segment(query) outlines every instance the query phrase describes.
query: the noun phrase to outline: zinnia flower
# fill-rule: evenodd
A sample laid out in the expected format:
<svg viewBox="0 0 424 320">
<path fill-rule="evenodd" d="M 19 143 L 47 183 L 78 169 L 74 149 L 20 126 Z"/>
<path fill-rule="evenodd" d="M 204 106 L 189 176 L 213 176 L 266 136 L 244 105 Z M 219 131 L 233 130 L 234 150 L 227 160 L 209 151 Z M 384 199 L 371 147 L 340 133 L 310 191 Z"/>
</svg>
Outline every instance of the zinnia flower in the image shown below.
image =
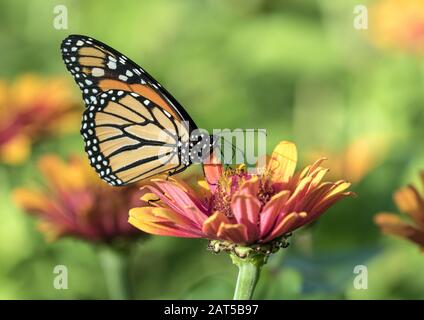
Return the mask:
<svg viewBox="0 0 424 320">
<path fill-rule="evenodd" d="M 121 188 L 112 188 L 100 180 L 86 161 L 78 157 L 72 157 L 67 163 L 54 155 L 46 155 L 39 160 L 39 168 L 46 182 L 46 187 L 42 192 L 25 188 L 19 188 L 14 191 L 14 199 L 25 211 L 36 216 L 40 219 L 39 228 L 46 236 L 48 240 L 53 240 L 59 237 L 71 236 L 94 242 L 110 242 L 114 240 L 136 236 L 140 232 L 128 223 L 128 210 L 138 201 L 136 194 L 140 186 L 133 186 Z"/>
<path fill-rule="evenodd" d="M 317 219 L 322 213 L 336 202 L 353 193 L 346 191 L 351 184 L 341 180 L 336 182 L 321 182 L 328 169 L 321 168 L 322 158 L 299 173 L 295 173 L 297 161 L 297 150 L 294 143 L 283 141 L 275 149 L 263 173 L 248 173 L 242 166 L 236 169 L 226 168 L 217 163 L 205 164 L 206 181 L 200 181 L 201 190 L 196 190 L 185 183 L 174 179 L 155 179 L 148 185 L 144 187 L 142 200 L 149 201 L 151 205 L 130 209 L 130 223 L 145 232 L 158 235 L 194 238 L 205 238 L 240 246 L 265 244 L 275 241 L 279 242 L 283 236 Z"/>
<path fill-rule="evenodd" d="M 19 164 L 26 160 L 30 153 L 32 143 L 42 137 L 69 130 L 73 130 L 80 117 L 77 105 L 72 98 L 72 92 L 68 83 L 60 78 L 43 78 L 33 75 L 24 75 L 17 79 L 14 83 L 10 84 L 4 81 L 0 81 L 0 161 L 9 164 Z"/>
<path fill-rule="evenodd" d="M 394 201 L 399 209 L 401 211 L 409 215 L 410 221 L 406 221 L 396 214 L 388 213 L 380 213 L 374 217 L 375 222 L 381 229 L 384 233 L 393 235 L 410 240 L 420 246 L 424 252 L 424 199 L 413 185 L 408 185 L 394 193 Z M 421 180 L 424 187 L 424 172 L 421 172 Z"/>
</svg>

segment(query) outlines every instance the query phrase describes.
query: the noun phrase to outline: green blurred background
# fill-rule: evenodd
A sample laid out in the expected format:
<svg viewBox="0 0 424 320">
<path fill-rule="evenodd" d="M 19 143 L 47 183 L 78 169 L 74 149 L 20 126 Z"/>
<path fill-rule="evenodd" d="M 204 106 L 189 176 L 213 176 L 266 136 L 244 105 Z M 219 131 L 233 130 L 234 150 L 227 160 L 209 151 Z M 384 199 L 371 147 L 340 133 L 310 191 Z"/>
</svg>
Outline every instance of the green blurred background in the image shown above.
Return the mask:
<svg viewBox="0 0 424 320">
<path fill-rule="evenodd" d="M 399 42 L 380 20 L 390 19 L 392 28 L 402 28 L 402 1 L 264 0 L 204 0 L 83 1 L 71 0 L 44 1 L 0 0 L 0 78 L 9 82 L 28 72 L 70 78 L 62 62 L 59 50 L 60 41 L 71 33 L 84 34 L 103 41 L 130 57 L 154 75 L 187 109 L 199 126 L 207 128 L 266 128 L 268 152 L 281 140 L 292 140 L 297 144 L 302 167 L 320 155 L 328 156 L 330 168 L 334 166 L 333 177 L 351 179 L 359 197 L 340 202 L 311 227 L 296 232 L 289 248 L 273 256 L 265 268 L 255 297 L 259 299 L 359 299 L 424 298 L 424 257 L 417 247 L 407 242 L 382 235 L 371 219 L 380 211 L 397 211 L 391 197 L 395 190 L 409 182 L 417 183 L 419 170 L 424 168 L 424 119 L 423 60 L 424 36 L 419 34 L 412 45 Z M 35 221 L 15 206 L 10 195 L 14 187 L 36 184 L 38 177 L 34 164 L 41 155 L 54 152 L 62 156 L 84 152 L 77 123 L 73 132 L 37 141 L 28 160 L 17 166 L 0 164 L 0 298 L 47 299 L 89 298 L 94 299 L 109 298 L 97 255 L 91 245 L 75 239 L 64 239 L 49 244 L 35 228 Z M 207 241 L 153 237 L 136 243 L 130 258 L 130 276 L 135 298 L 148 299 L 231 298 L 237 273 L 227 254 L 214 255 L 206 250 Z M 55 290 L 52 284 L 55 265 L 67 265 L 69 272 L 69 290 Z M 369 10 L 368 31 L 353 28 L 356 4 L 365 4 Z M 53 29 L 54 8 L 57 4 L 68 7 L 68 30 Z M 353 286 L 355 265 L 368 266 L 368 290 L 356 290 Z M 379 18 L 377 3 L 398 3 L 399 10 L 392 10 L 387 18 Z M 80 96 L 77 86 L 72 83 L 72 92 L 77 100 Z M 424 12 L 423 1 L 411 1 Z"/>
</svg>

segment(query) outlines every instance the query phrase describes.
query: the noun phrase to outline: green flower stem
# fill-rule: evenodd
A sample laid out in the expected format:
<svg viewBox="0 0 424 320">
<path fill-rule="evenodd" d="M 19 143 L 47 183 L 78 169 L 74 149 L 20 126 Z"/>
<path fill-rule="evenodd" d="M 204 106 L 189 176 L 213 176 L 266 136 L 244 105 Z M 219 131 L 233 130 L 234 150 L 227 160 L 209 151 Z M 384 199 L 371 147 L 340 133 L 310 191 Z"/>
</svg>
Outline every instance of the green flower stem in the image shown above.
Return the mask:
<svg viewBox="0 0 424 320">
<path fill-rule="evenodd" d="M 257 283 L 259 279 L 260 273 L 262 267 L 266 262 L 266 256 L 263 254 L 253 254 L 255 253 L 250 254 L 246 257 L 241 257 L 233 253 L 229 256 L 231 256 L 233 262 L 239 269 L 238 277 L 234 294 L 234 300 L 251 300 Z M 248 250 L 251 248 L 245 248 Z"/>
<path fill-rule="evenodd" d="M 259 279 L 260 269 L 259 267 L 249 262 L 243 262 L 238 265 L 239 271 L 237 279 L 236 288 L 234 294 L 234 300 L 249 300 L 251 299 L 258 280 Z"/>
<path fill-rule="evenodd" d="M 98 255 L 101 267 L 102 267 L 104 275 L 109 296 L 110 299 L 115 300 L 124 300 L 130 298 L 129 288 L 128 269 L 128 259 L 126 255 L 122 252 L 112 247 L 103 246 L 98 248 Z"/>
</svg>

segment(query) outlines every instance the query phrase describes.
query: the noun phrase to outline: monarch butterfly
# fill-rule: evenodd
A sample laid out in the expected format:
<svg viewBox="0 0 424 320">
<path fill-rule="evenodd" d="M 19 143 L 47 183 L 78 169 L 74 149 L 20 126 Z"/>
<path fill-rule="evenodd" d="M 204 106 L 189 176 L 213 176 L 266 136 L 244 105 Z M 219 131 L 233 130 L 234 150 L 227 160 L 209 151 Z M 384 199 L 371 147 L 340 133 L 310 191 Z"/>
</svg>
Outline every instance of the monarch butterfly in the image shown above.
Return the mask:
<svg viewBox="0 0 424 320">
<path fill-rule="evenodd" d="M 200 161 L 210 154 L 214 146 L 214 137 L 198 132 L 198 128 L 186 111 L 168 91 L 142 68 L 125 56 L 107 45 L 90 37 L 79 35 L 69 35 L 61 44 L 62 57 L 68 70 L 81 90 L 86 109 L 83 115 L 81 131 L 85 144 L 85 149 L 91 165 L 103 180 L 114 186 L 123 186 L 162 173 L 175 174 L 184 170 L 199 158 L 199 152 L 202 152 Z"/>
</svg>

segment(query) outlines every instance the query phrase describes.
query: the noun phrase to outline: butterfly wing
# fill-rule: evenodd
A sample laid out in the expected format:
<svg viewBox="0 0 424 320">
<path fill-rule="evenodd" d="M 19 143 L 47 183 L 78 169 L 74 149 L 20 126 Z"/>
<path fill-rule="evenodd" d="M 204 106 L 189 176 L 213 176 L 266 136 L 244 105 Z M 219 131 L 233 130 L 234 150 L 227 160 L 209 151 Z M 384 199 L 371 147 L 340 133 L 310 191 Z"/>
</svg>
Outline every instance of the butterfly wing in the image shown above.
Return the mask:
<svg viewBox="0 0 424 320">
<path fill-rule="evenodd" d="M 185 110 L 169 92 L 145 70 L 124 55 L 114 49 L 99 41 L 89 37 L 81 35 L 71 35 L 63 40 L 61 47 L 62 57 L 68 70 L 73 76 L 83 94 L 83 98 L 87 107 L 90 103 L 91 99 L 96 96 L 111 89 L 122 90 L 136 93 L 147 98 L 166 110 L 176 118 L 180 120 L 184 120 L 190 122 L 190 128 L 197 128 L 194 122 Z"/>
<path fill-rule="evenodd" d="M 189 164 L 188 160 L 181 157 L 181 145 L 187 145 L 189 135 L 186 126 L 178 125 L 175 118 L 155 103 L 135 93 L 131 93 L 121 90 L 110 90 L 101 94 L 98 100 L 89 105 L 84 113 L 81 131 L 86 145 L 86 149 L 90 162 L 102 179 L 113 185 L 124 185 L 165 172 L 171 172 L 180 170 Z"/>
<path fill-rule="evenodd" d="M 67 68 L 80 88 L 86 105 L 81 130 L 90 162 L 102 179 L 113 185 L 124 185 L 162 173 L 180 171 L 190 164 L 189 160 L 181 154 L 182 147 L 188 147 L 191 130 L 198 127 L 174 97 L 143 69 L 122 54 L 101 42 L 85 36 L 71 35 L 64 40 L 61 46 L 62 56 Z"/>
</svg>

